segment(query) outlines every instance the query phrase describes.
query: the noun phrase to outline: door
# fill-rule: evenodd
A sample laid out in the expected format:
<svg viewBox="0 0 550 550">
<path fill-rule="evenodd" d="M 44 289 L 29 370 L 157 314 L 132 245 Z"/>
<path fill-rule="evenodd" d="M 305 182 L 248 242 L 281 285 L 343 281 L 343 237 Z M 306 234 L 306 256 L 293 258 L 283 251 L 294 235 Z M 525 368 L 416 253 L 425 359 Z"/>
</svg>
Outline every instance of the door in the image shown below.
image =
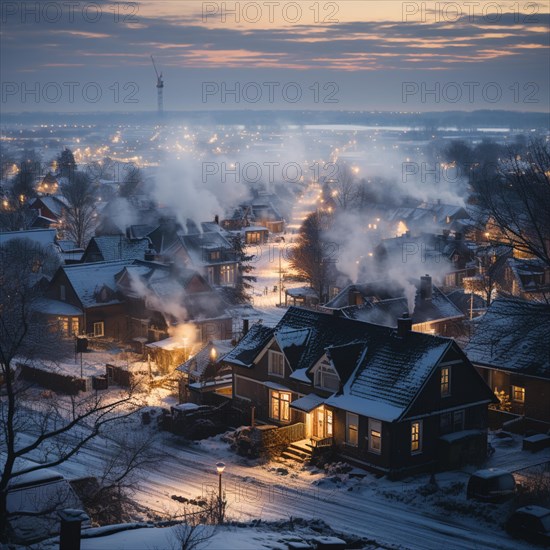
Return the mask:
<svg viewBox="0 0 550 550">
<path fill-rule="evenodd" d="M 321 406 L 314 410 L 313 421 L 313 438 L 324 439 L 328 437 L 332 437 L 333 433 L 333 415 L 332 411 L 328 410 Z"/>
</svg>

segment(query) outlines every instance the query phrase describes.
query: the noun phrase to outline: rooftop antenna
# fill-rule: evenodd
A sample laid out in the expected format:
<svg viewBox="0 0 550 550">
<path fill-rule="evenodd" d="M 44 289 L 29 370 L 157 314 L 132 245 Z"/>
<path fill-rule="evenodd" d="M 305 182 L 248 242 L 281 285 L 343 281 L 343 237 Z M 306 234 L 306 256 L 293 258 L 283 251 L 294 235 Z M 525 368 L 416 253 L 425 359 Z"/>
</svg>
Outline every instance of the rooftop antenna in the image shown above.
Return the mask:
<svg viewBox="0 0 550 550">
<path fill-rule="evenodd" d="M 153 56 L 151 54 L 151 58 L 153 65 L 157 78 L 157 85 L 156 83 L 157 91 L 157 105 L 158 113 L 160 116 L 163 112 L 163 89 L 164 85 L 162 77 L 162 71 L 159 75 Z"/>
</svg>

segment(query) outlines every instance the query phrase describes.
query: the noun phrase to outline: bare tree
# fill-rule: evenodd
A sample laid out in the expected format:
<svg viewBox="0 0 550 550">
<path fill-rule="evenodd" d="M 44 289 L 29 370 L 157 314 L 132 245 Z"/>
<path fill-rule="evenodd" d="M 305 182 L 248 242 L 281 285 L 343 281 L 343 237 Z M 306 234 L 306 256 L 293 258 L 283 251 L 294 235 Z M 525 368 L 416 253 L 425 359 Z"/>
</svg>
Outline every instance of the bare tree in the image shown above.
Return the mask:
<svg viewBox="0 0 550 550">
<path fill-rule="evenodd" d="M 61 192 L 67 202 L 67 206 L 64 218 L 64 226 L 68 236 L 77 243 L 77 247 L 84 247 L 92 233 L 95 222 L 95 194 L 93 185 L 88 175 L 81 172 L 76 172 L 71 179 L 62 185 Z"/>
<path fill-rule="evenodd" d="M 108 397 L 98 392 L 83 393 L 61 399 L 43 399 L 19 375 L 18 365 L 34 359 L 59 357 L 62 342 L 58 331 L 53 330 L 35 312 L 37 301 L 43 297 L 43 286 L 38 279 L 52 271 L 54 266 L 47 254 L 36 254 L 36 245 L 27 240 L 15 240 L 0 249 L 0 372 L 2 384 L 0 398 L 0 455 L 2 459 L 0 470 L 0 538 L 3 542 L 8 536 L 9 511 L 7 507 L 7 500 L 10 484 L 24 475 L 39 472 L 46 468 L 54 467 L 70 459 L 109 424 L 130 415 L 138 404 L 133 388 L 114 397 Z"/>
<path fill-rule="evenodd" d="M 126 173 L 119 189 L 119 193 L 121 197 L 128 198 L 143 191 L 144 179 L 142 171 L 134 165 L 130 164 L 127 167 Z"/>
<path fill-rule="evenodd" d="M 328 183 L 331 190 L 331 196 L 342 210 L 348 210 L 357 207 L 357 203 L 360 193 L 359 186 L 351 169 L 347 164 L 339 164 L 337 174 L 335 178 Z"/>
<path fill-rule="evenodd" d="M 481 205 L 490 217 L 486 227 L 492 241 L 508 245 L 521 254 L 542 260 L 544 264 L 550 266 L 550 145 L 541 141 L 532 141 L 523 157 L 511 151 L 499 168 L 497 177 L 480 178 L 472 183 L 478 195 Z"/>
</svg>

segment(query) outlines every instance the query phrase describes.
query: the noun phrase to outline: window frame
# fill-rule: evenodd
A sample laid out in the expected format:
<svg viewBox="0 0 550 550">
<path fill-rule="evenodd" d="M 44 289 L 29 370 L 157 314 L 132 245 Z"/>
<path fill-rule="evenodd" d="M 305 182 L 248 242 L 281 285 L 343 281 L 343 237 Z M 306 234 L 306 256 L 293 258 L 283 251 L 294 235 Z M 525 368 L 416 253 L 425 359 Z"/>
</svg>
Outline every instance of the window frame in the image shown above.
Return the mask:
<svg viewBox="0 0 550 550">
<path fill-rule="evenodd" d="M 512 385 L 512 401 L 518 403 L 525 403 L 525 396 L 526 394 L 525 387 L 520 386 Z M 516 393 L 520 393 L 522 397 L 518 398 L 517 399 Z M 519 390 L 519 392 L 516 391 Z"/>
<path fill-rule="evenodd" d="M 368 428 L 368 451 L 372 453 L 380 455 L 382 451 L 382 421 L 370 418 L 369 417 Z M 378 440 L 378 446 L 374 443 Z"/>
<path fill-rule="evenodd" d="M 289 423 L 290 421 L 290 412 L 291 394 L 292 393 L 278 390 L 270 390 L 270 419 L 280 422 Z M 274 403 L 278 404 L 277 405 L 277 416 L 275 416 L 275 410 Z M 282 396 L 288 396 L 288 399 L 287 399 Z"/>
<path fill-rule="evenodd" d="M 412 455 L 418 454 L 422 453 L 422 447 L 423 425 L 423 420 L 411 421 L 410 432 L 410 450 Z M 417 426 L 417 429 L 414 427 Z"/>
<path fill-rule="evenodd" d="M 314 378 L 314 387 L 324 390 L 328 391 L 337 392 L 340 387 L 340 379 L 336 371 L 328 361 L 322 361 L 318 366 L 315 371 Z M 325 376 L 327 375 L 335 379 L 336 385 L 333 389 L 325 384 Z"/>
<path fill-rule="evenodd" d="M 268 374 L 274 376 L 284 378 L 285 374 L 285 358 L 283 353 L 275 350 L 270 349 L 268 352 Z M 281 362 L 282 372 L 280 373 L 274 371 L 273 366 L 274 365 L 273 361 L 276 356 Z"/>
<path fill-rule="evenodd" d="M 105 325 L 104 321 L 93 322 L 93 333 L 94 337 L 104 337 L 105 335 Z M 100 327 L 99 326 L 101 327 L 101 334 L 97 333 L 100 331 L 96 331 L 96 327 Z"/>
<path fill-rule="evenodd" d="M 359 415 L 346 411 L 346 428 L 345 439 L 346 445 L 353 447 L 358 447 L 359 439 Z M 354 432 L 354 438 L 350 436 Z M 355 417 L 355 422 L 353 422 L 353 417 Z M 355 442 L 353 440 L 355 437 Z"/>
<path fill-rule="evenodd" d="M 441 366 L 440 369 L 440 393 L 441 397 L 449 397 L 451 394 L 451 366 Z"/>
</svg>

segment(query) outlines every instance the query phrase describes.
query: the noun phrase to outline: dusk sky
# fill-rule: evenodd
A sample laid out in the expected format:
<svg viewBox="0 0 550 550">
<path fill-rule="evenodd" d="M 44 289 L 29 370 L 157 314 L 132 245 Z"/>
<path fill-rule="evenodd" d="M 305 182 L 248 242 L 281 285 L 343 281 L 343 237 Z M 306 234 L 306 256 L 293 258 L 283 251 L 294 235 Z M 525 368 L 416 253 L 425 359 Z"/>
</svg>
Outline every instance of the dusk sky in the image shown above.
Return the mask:
<svg viewBox="0 0 550 550">
<path fill-rule="evenodd" d="M 151 0 L 136 2 L 2 2 L 1 61 L 2 111 L 152 111 L 156 109 L 156 78 L 150 57 L 152 53 L 164 77 L 164 110 L 287 109 L 427 111 L 493 109 L 545 112 L 549 110 L 549 2 L 414 2 L 362 0 L 279 2 L 217 2 Z M 222 92 L 237 87 L 239 98 Z M 239 22 L 229 10 L 237 8 Z"/>
</svg>

